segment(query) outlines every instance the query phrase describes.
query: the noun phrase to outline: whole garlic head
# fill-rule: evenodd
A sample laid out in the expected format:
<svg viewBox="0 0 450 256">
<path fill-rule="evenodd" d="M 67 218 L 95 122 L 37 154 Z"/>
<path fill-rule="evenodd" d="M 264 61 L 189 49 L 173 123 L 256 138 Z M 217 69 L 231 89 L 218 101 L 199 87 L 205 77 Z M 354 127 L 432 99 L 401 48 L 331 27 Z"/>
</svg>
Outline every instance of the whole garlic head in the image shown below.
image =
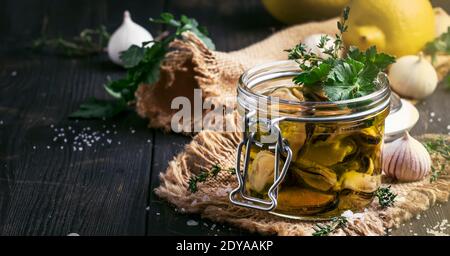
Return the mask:
<svg viewBox="0 0 450 256">
<path fill-rule="evenodd" d="M 152 35 L 144 28 L 132 21 L 129 11 L 125 11 L 124 13 L 122 25 L 113 33 L 108 43 L 107 49 L 109 57 L 111 61 L 119 65 L 123 64 L 120 58 L 120 54 L 131 46 L 134 45 L 141 46 L 143 42 L 152 41 L 153 39 Z M 146 47 L 149 47 L 153 44 L 149 43 Z"/>
<path fill-rule="evenodd" d="M 327 36 L 330 40 L 329 39 L 325 45 L 326 50 L 332 47 L 333 47 L 335 41 L 335 37 L 325 34 L 314 34 L 307 37 L 303 40 L 303 44 L 305 45 L 306 49 L 316 54 L 320 57 L 326 59 L 330 57 L 329 55 L 323 53 L 323 52 L 318 46 L 323 36 Z"/>
<path fill-rule="evenodd" d="M 430 172 L 431 166 L 431 159 L 429 154 L 425 147 L 419 142 L 410 136 L 406 131 L 404 136 L 390 143 L 384 145 L 383 152 L 383 163 L 382 165 L 384 173 L 388 176 L 400 181 L 417 181 L 422 179 Z"/>
<path fill-rule="evenodd" d="M 389 74 L 389 79 L 392 89 L 400 95 L 408 98 L 421 99 L 427 97 L 433 93 L 438 83 L 438 77 L 436 71 L 432 65 L 421 54 L 418 56 L 412 55 L 401 57 L 390 67 Z"/>
</svg>

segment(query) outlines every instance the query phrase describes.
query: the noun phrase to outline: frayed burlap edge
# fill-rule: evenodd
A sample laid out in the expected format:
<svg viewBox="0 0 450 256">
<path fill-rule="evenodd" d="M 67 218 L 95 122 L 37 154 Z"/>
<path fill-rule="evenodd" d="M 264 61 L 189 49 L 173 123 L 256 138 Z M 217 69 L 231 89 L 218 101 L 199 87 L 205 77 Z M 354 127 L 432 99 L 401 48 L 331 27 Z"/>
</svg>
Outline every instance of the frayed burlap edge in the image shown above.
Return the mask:
<svg viewBox="0 0 450 256">
<path fill-rule="evenodd" d="M 236 146 L 240 140 L 238 133 L 223 133 L 204 131 L 195 136 L 192 142 L 186 146 L 184 151 L 171 161 L 166 172 L 160 174 L 161 185 L 154 192 L 159 196 L 165 199 L 186 213 L 196 213 L 209 220 L 230 224 L 249 231 L 264 234 L 289 235 L 302 236 L 312 234 L 315 222 L 290 220 L 277 217 L 266 212 L 235 206 L 228 201 L 228 193 L 237 186 L 236 177 L 225 171 L 220 172 L 217 177 L 199 185 L 197 193 L 188 192 L 188 182 L 191 175 L 199 172 L 204 168 L 209 168 L 214 164 L 219 163 L 224 169 L 234 166 Z M 381 209 L 375 201 L 364 211 L 364 220 L 356 220 L 345 228 L 332 234 L 335 235 L 384 235 L 386 229 L 396 227 L 437 203 L 448 201 L 450 190 L 450 177 L 446 175 L 439 178 L 436 182 L 430 183 L 429 178 L 425 178 L 423 181 L 411 183 L 392 183 L 384 180 L 384 183 L 392 185 L 391 189 L 398 194 L 397 200 L 394 206 L 386 209 Z M 438 135 L 425 135 L 419 139 L 436 139 Z M 434 155 L 433 163 L 438 165 L 437 160 Z M 445 138 L 449 141 L 449 135 Z"/>
</svg>

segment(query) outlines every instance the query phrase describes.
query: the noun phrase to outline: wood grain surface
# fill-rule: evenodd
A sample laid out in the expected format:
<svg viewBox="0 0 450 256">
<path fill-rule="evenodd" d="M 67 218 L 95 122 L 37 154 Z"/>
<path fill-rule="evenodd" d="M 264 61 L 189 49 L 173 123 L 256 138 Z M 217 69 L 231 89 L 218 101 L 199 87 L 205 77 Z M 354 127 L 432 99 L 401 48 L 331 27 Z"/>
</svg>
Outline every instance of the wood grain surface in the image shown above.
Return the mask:
<svg viewBox="0 0 450 256">
<path fill-rule="evenodd" d="M 120 25 L 122 12 L 128 8 L 136 22 L 147 27 L 156 36 L 165 28 L 158 25 L 148 25 L 147 17 L 156 17 L 163 11 L 192 16 L 208 29 L 219 51 L 236 50 L 263 39 L 284 26 L 269 15 L 258 0 L 196 0 L 108 1 L 68 0 L 64 1 L 34 0 L 15 1 L 11 0 L 0 0 L 0 100 L 0 235 L 65 235 L 72 232 L 87 235 L 243 235 L 245 231 L 201 219 L 196 215 L 185 215 L 154 195 L 153 190 L 159 183 L 159 173 L 165 171 L 168 162 L 190 141 L 189 137 L 146 128 L 147 122 L 130 113 L 110 121 L 76 121 L 65 118 L 85 99 L 93 96 L 107 98 L 102 85 L 108 77 L 117 78 L 124 74 L 123 70 L 111 64 L 104 55 L 85 58 L 64 58 L 48 52 L 36 53 L 27 47 L 35 39 L 44 34 L 48 36 L 73 36 L 83 29 L 104 24 L 110 32 Z M 421 116 L 419 123 L 412 132 L 415 136 L 424 133 L 449 133 L 450 117 L 450 93 L 440 86 L 435 94 L 418 105 Z M 450 203 L 430 209 L 421 218 L 405 225 L 391 233 L 395 235 L 427 235 L 426 227 L 434 226 L 450 215 Z M 83 145 L 83 151 L 73 149 L 72 143 L 76 135 L 84 132 L 90 134 L 95 131 L 105 136 L 90 147 Z M 450 11 L 450 1 L 434 1 Z M 67 144 L 60 137 L 53 141 L 61 132 L 63 127 Z M 195 220 L 199 225 L 187 226 L 189 220 Z"/>
</svg>

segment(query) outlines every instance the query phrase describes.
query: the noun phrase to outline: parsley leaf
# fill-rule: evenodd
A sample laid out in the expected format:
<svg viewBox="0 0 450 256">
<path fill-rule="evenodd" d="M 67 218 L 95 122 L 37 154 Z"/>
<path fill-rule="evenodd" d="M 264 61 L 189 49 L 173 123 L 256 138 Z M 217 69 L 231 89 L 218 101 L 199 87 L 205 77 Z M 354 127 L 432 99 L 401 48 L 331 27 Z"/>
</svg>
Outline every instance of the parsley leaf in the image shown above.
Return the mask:
<svg viewBox="0 0 450 256">
<path fill-rule="evenodd" d="M 357 48 L 351 46 L 346 57 L 339 57 L 339 53 L 343 48 L 342 34 L 348 30 L 346 23 L 349 15 L 349 8 L 345 8 L 342 22 L 338 22 L 338 28 L 341 34 L 337 34 L 334 46 L 330 48 L 326 48 L 326 43 L 331 39 L 324 35 L 317 46 L 329 58 L 323 58 L 311 52 L 302 43 L 287 51 L 289 59 L 295 60 L 299 65 L 302 72 L 292 79 L 294 83 L 303 85 L 307 89 L 315 88 L 316 89 L 306 91 L 313 94 L 310 98 L 315 99 L 324 99 L 317 92 L 325 94 L 325 99 L 331 101 L 337 101 L 351 99 L 364 96 L 373 92 L 377 89 L 374 83 L 379 73 L 386 69 L 389 65 L 395 62 L 395 57 L 382 53 L 378 53 L 375 46 L 369 47 L 364 53 Z"/>
<path fill-rule="evenodd" d="M 131 68 L 136 66 L 141 62 L 145 55 L 145 48 L 137 46 L 138 45 L 133 45 L 126 51 L 121 53 L 120 57 L 123 62 L 125 68 Z"/>
<path fill-rule="evenodd" d="M 182 32 L 190 31 L 195 34 L 211 49 L 215 49 L 213 42 L 208 36 L 206 29 L 200 26 L 196 20 L 183 15 L 177 21 L 171 13 L 162 13 L 159 19 L 150 19 L 150 22 L 166 24 L 177 29 L 175 32 L 164 39 L 160 41 L 143 42 L 141 46 L 133 45 L 121 54 L 121 58 L 127 71 L 127 75 L 123 78 L 113 81 L 107 82 L 104 86 L 107 93 L 117 100 L 115 101 L 96 101 L 95 103 L 91 101 L 81 105 L 79 110 L 73 113 L 70 117 L 75 118 L 97 118 L 112 117 L 126 110 L 127 103 L 135 101 L 135 93 L 140 84 L 154 84 L 159 80 L 160 72 L 160 65 L 169 49 L 169 45 L 174 39 L 181 38 Z M 148 46 L 151 42 L 152 46 Z"/>
</svg>

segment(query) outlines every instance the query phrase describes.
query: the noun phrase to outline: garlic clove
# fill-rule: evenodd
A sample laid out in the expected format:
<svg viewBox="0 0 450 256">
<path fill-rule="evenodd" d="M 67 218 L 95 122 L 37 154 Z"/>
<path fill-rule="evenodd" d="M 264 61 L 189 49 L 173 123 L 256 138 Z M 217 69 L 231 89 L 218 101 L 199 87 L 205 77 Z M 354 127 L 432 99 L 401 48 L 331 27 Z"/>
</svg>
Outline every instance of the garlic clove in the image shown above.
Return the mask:
<svg viewBox="0 0 450 256">
<path fill-rule="evenodd" d="M 431 159 L 429 153 L 421 143 L 410 136 L 408 132 L 406 132 L 402 138 L 398 139 L 393 142 L 385 144 L 383 150 L 383 172 L 388 176 L 400 181 L 417 181 L 422 179 L 431 171 Z"/>
<path fill-rule="evenodd" d="M 436 71 L 432 65 L 424 58 L 422 53 L 418 56 L 410 55 L 399 58 L 390 68 L 389 73 L 389 79 L 392 89 L 400 95 L 404 97 L 418 99 L 424 98 L 432 94 L 436 88 L 438 83 L 438 77 Z"/>
<path fill-rule="evenodd" d="M 152 35 L 144 28 L 133 21 L 129 12 L 125 10 L 122 25 L 113 33 L 108 43 L 107 49 L 109 57 L 113 63 L 120 65 L 123 65 L 120 55 L 123 51 L 127 50 L 130 46 L 135 45 L 141 46 L 143 42 L 152 41 L 153 39 Z M 149 44 L 145 47 L 149 47 L 153 44 Z"/>
<path fill-rule="evenodd" d="M 323 53 L 323 52 L 318 46 L 323 36 L 327 36 L 330 40 L 325 44 L 325 48 L 328 49 L 330 48 L 334 45 L 335 39 L 334 37 L 326 34 L 314 34 L 307 37 L 303 40 L 303 43 L 308 51 L 312 51 L 311 52 L 316 54 L 320 57 L 326 59 L 330 57 L 329 55 Z"/>
</svg>

